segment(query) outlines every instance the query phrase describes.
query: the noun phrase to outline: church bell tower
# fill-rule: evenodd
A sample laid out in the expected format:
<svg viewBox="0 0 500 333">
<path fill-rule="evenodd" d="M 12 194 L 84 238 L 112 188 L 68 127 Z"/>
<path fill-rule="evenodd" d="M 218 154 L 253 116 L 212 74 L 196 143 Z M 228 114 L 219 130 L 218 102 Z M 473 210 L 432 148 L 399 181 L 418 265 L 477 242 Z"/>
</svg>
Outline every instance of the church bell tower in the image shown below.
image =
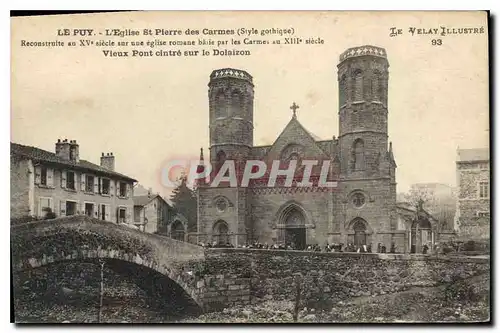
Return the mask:
<svg viewBox="0 0 500 333">
<path fill-rule="evenodd" d="M 213 71 L 210 76 L 208 96 L 209 95 L 210 148 L 210 161 L 215 170 L 227 159 L 239 162 L 244 162 L 249 156 L 253 142 L 253 111 L 254 89 L 253 80 L 251 75 L 245 71 L 237 69 L 226 68 Z"/>
<path fill-rule="evenodd" d="M 387 106 L 388 94 L 388 69 L 389 65 L 385 49 L 378 47 L 366 45 L 348 49 L 340 55 L 338 67 L 339 97 L 339 137 L 341 160 L 341 176 L 345 178 L 366 178 L 380 176 L 389 176 L 386 160 L 391 157 L 388 148 L 388 110 Z"/>
</svg>

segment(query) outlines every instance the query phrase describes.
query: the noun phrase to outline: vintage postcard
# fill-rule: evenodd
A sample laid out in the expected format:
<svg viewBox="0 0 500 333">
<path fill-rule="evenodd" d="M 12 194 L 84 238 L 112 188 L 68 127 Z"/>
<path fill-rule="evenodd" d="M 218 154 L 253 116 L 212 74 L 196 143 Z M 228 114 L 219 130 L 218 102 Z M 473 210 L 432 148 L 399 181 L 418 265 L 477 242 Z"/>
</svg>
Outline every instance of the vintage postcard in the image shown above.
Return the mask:
<svg viewBox="0 0 500 333">
<path fill-rule="evenodd" d="M 490 311 L 489 12 L 403 11 L 213 12 L 153 11 L 11 17 L 11 88 L 10 199 L 14 322 L 18 323 L 489 323 Z"/>
</svg>

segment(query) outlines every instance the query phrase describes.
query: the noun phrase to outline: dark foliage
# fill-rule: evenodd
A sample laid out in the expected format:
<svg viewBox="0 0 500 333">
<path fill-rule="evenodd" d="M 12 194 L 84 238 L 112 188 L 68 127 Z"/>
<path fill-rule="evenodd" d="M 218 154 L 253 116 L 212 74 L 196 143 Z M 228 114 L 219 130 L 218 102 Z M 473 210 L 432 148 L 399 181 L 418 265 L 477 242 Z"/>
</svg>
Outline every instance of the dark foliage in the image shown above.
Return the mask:
<svg viewBox="0 0 500 333">
<path fill-rule="evenodd" d="M 179 180 L 179 184 L 173 191 L 171 198 L 172 203 L 176 212 L 181 214 L 188 219 L 188 223 L 188 227 L 187 225 L 188 232 L 196 231 L 197 217 L 197 200 L 195 192 L 187 186 L 187 176 L 182 176 Z"/>
</svg>

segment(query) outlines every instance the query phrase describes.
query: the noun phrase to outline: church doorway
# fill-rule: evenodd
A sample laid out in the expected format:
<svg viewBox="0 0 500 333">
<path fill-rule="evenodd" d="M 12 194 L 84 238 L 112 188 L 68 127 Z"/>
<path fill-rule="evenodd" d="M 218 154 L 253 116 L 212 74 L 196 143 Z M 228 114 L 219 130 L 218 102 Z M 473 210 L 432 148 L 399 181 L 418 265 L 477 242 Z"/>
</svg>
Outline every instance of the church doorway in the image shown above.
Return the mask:
<svg viewBox="0 0 500 333">
<path fill-rule="evenodd" d="M 185 233 L 184 226 L 181 221 L 177 220 L 176 220 L 172 226 L 171 231 L 171 237 L 176 240 L 183 241 L 184 241 L 185 237 Z"/>
<path fill-rule="evenodd" d="M 302 211 L 296 207 L 292 206 L 284 212 L 283 217 L 285 227 L 284 238 L 285 245 L 290 245 L 293 249 L 302 250 L 306 248 L 306 238 L 305 217 Z"/>
<path fill-rule="evenodd" d="M 419 253 L 428 254 L 432 248 L 434 241 L 434 237 L 431 225 L 428 219 L 424 218 L 420 218 L 412 223 L 410 234 L 410 253 Z"/>
<path fill-rule="evenodd" d="M 366 228 L 366 226 L 364 222 L 360 219 L 356 221 L 355 222 L 353 226 L 354 234 L 354 240 L 353 242 L 356 248 L 360 248 L 364 245 L 367 245 Z"/>
<path fill-rule="evenodd" d="M 222 220 L 218 220 L 214 225 L 213 230 L 213 236 L 212 238 L 214 242 L 218 245 L 225 245 L 229 243 L 228 230 L 228 226 L 226 222 Z"/>
<path fill-rule="evenodd" d="M 357 251 L 358 249 L 362 252 L 364 248 L 363 245 L 369 247 L 371 240 L 371 230 L 367 222 L 363 218 L 357 217 L 350 221 L 347 229 L 348 233 L 346 240 L 351 250 Z"/>
<path fill-rule="evenodd" d="M 304 228 L 287 228 L 285 231 L 285 244 L 289 244 L 294 249 L 298 250 L 302 250 L 306 248 L 306 229 Z"/>
</svg>

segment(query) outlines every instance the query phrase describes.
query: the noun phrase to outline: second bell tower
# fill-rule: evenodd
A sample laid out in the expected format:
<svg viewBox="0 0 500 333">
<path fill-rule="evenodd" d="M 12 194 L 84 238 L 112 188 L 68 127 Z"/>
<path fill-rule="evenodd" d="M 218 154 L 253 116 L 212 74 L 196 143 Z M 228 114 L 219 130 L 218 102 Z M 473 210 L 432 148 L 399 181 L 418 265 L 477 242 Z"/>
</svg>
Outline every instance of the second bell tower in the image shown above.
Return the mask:
<svg viewBox="0 0 500 333">
<path fill-rule="evenodd" d="M 254 87 L 251 75 L 245 71 L 236 69 L 227 68 L 213 71 L 210 76 L 209 89 L 208 93 L 209 97 L 210 147 L 210 163 L 216 168 L 221 165 L 226 159 L 244 162 L 249 156 L 253 143 L 253 111 Z"/>
<path fill-rule="evenodd" d="M 380 175 L 380 166 L 388 152 L 388 110 L 387 106 L 388 94 L 388 63 L 385 50 L 374 46 L 366 45 L 349 49 L 340 55 L 338 67 L 339 97 L 339 138 L 341 157 L 341 175 L 347 178 L 363 178 Z"/>
</svg>

